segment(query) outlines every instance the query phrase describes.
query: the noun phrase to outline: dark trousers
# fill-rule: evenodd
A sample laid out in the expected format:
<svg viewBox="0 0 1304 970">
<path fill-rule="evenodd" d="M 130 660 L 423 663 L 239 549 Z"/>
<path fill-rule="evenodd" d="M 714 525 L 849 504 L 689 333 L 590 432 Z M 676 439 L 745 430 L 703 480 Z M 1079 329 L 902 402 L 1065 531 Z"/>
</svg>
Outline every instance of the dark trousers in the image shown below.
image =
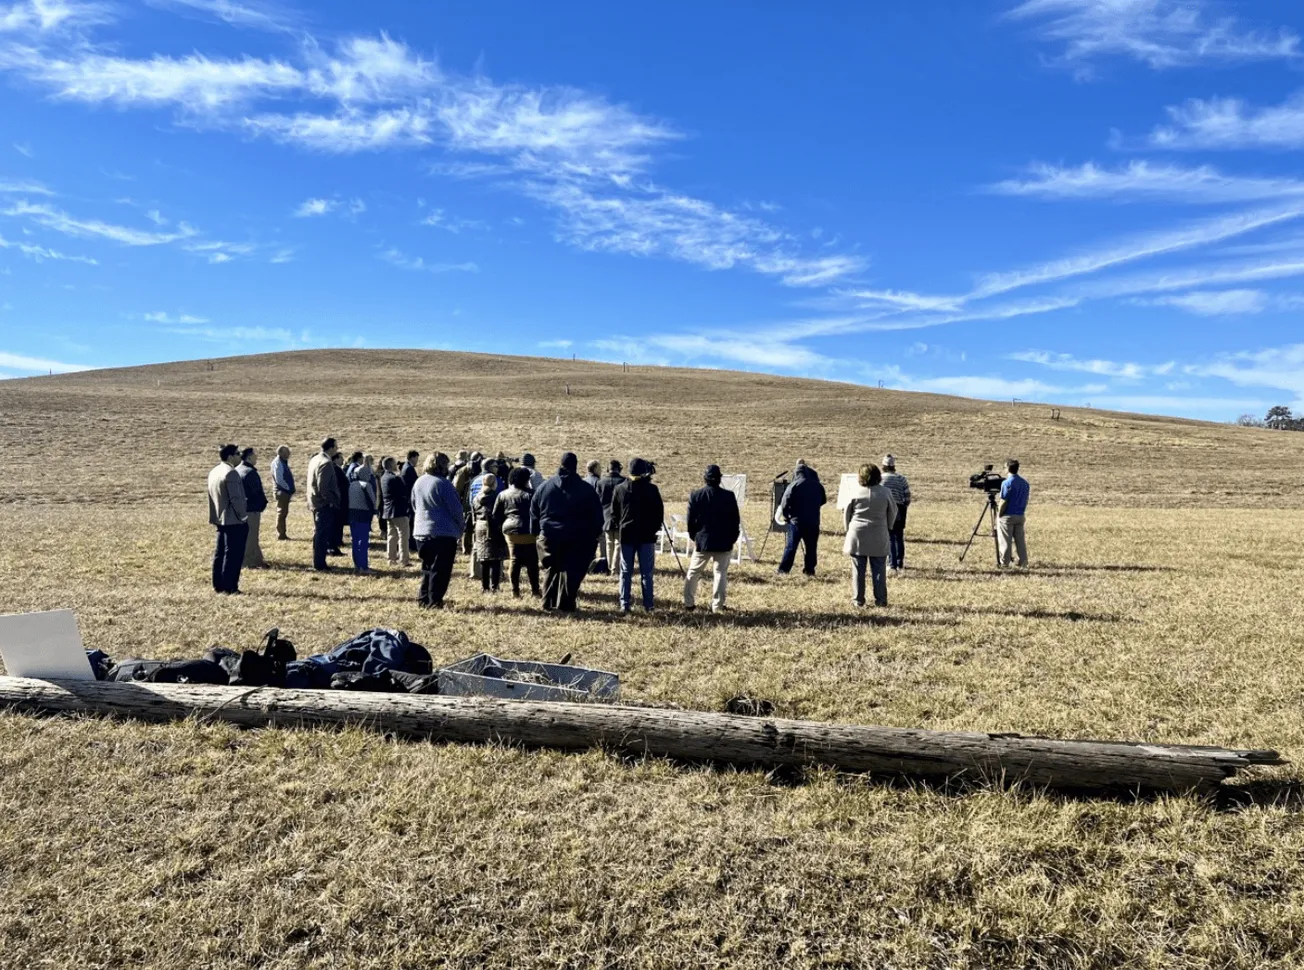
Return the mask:
<svg viewBox="0 0 1304 970">
<path fill-rule="evenodd" d="M 532 592 L 537 596 L 541 594 L 538 549 L 536 544 L 513 544 L 511 548 L 512 553 L 511 572 L 511 584 L 514 595 L 520 596 L 520 582 L 522 570 L 526 572 Z"/>
<path fill-rule="evenodd" d="M 230 593 L 238 590 L 240 575 L 249 533 L 248 524 L 218 526 L 212 569 L 212 581 L 215 592 Z"/>
<path fill-rule="evenodd" d="M 481 560 L 481 572 L 482 588 L 486 591 L 497 592 L 500 587 L 502 576 L 502 560 Z"/>
<path fill-rule="evenodd" d="M 908 507 L 904 506 L 898 506 L 897 515 L 893 528 L 889 530 L 889 552 L 888 563 L 890 569 L 903 569 L 905 564 L 904 559 L 905 554 L 904 537 L 904 532 L 906 524 Z"/>
<path fill-rule="evenodd" d="M 335 547 L 335 535 L 338 517 L 338 511 L 332 507 L 319 508 L 315 513 L 315 521 L 313 541 L 313 560 L 314 568 L 318 570 L 324 570 L 328 569 L 327 558 L 327 551 Z"/>
<path fill-rule="evenodd" d="M 345 528 L 348 521 L 348 513 L 346 509 L 334 508 L 334 531 L 331 537 L 331 544 L 330 549 L 336 551 L 340 551 L 344 542 Z"/>
<path fill-rule="evenodd" d="M 418 600 L 421 605 L 427 607 L 442 607 L 451 578 L 459 540 L 454 537 L 422 537 L 417 540 L 418 555 L 422 563 L 422 573 Z"/>
<path fill-rule="evenodd" d="M 563 612 L 573 612 L 577 607 L 577 597 L 581 585 L 593 560 L 595 548 L 595 541 L 579 542 L 564 540 L 546 540 L 541 536 L 538 543 L 540 562 L 544 570 L 543 587 L 543 606 L 545 610 L 557 610 Z"/>
<path fill-rule="evenodd" d="M 804 548 L 804 559 L 803 572 L 807 575 L 814 575 L 817 563 L 817 552 L 819 536 L 819 520 L 809 524 L 799 520 L 793 520 L 788 523 L 785 549 L 778 570 L 781 574 L 790 572 L 794 564 L 799 542 Z"/>
</svg>

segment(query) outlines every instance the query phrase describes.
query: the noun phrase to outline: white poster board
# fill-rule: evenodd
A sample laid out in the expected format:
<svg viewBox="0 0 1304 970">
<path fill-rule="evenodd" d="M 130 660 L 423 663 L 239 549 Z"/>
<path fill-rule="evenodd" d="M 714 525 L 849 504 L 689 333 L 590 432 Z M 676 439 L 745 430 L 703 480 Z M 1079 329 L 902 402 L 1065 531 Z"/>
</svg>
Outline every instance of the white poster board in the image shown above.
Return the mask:
<svg viewBox="0 0 1304 970">
<path fill-rule="evenodd" d="M 844 474 L 840 475 L 840 481 L 836 507 L 840 510 L 844 510 L 849 505 L 852 498 L 861 488 L 858 474 Z"/>
<path fill-rule="evenodd" d="M 727 474 L 722 476 L 721 487 L 734 493 L 741 511 L 746 502 L 747 478 L 746 474 Z"/>
<path fill-rule="evenodd" d="M 0 657 L 9 676 L 45 679 L 94 680 L 94 675 L 85 653 L 74 613 L 70 610 L 53 611 L 0 616 Z"/>
</svg>

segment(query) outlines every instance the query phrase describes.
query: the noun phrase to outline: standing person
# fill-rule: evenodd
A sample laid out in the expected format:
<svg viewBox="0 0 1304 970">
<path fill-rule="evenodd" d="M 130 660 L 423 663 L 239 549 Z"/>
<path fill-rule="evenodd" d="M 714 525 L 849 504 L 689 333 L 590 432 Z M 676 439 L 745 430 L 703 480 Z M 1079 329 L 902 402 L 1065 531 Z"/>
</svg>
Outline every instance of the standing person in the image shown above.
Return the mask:
<svg viewBox="0 0 1304 970">
<path fill-rule="evenodd" d="M 804 547 L 803 574 L 812 578 L 815 574 L 820 526 L 821 509 L 827 502 L 827 494 L 815 470 L 800 459 L 796 465 L 792 480 L 785 491 L 780 504 L 781 513 L 787 522 L 787 539 L 785 548 L 777 573 L 788 574 L 794 565 L 798 544 Z"/>
<path fill-rule="evenodd" d="M 239 448 L 234 444 L 224 444 L 219 451 L 219 463 L 208 473 L 207 486 L 210 522 L 216 529 L 216 542 L 212 566 L 212 583 L 216 593 L 231 595 L 240 595 L 239 581 L 248 531 L 244 490 L 235 466 L 239 461 Z"/>
<path fill-rule="evenodd" d="M 458 542 L 464 520 L 464 513 L 455 488 L 447 479 L 448 456 L 438 452 L 428 456 L 424 464 L 424 472 L 413 489 L 411 497 L 414 515 L 413 530 L 422 564 L 422 575 L 418 599 L 420 607 L 431 609 L 442 608 L 452 574 Z"/>
<path fill-rule="evenodd" d="M 367 480 L 365 463 L 356 463 L 349 472 L 348 509 L 352 557 L 355 573 L 365 575 L 369 573 L 369 536 L 376 507 L 373 485 Z"/>
<path fill-rule="evenodd" d="M 630 464 L 631 477 L 615 488 L 611 508 L 612 520 L 620 532 L 620 560 L 619 605 L 623 614 L 631 611 L 633 571 L 637 556 L 641 582 L 642 600 L 645 611 L 652 612 L 654 603 L 654 581 L 655 541 L 664 521 L 664 504 L 658 488 L 651 480 L 653 468 L 645 459 L 635 457 Z"/>
<path fill-rule="evenodd" d="M 883 485 L 881 471 L 877 466 L 869 464 L 861 466 L 858 477 L 860 488 L 852 497 L 844 512 L 845 536 L 843 549 L 852 558 L 852 588 L 854 604 L 859 607 L 865 606 L 865 581 L 867 564 L 871 573 L 874 599 L 877 606 L 887 606 L 886 563 L 890 545 L 889 534 L 897 514 L 897 507 L 891 491 Z"/>
<path fill-rule="evenodd" d="M 420 475 L 419 466 L 419 452 L 411 449 L 407 454 L 405 462 L 399 472 L 400 476 L 406 484 L 409 497 Z M 410 535 L 409 552 L 416 552 L 415 537 Z M 412 521 L 409 517 L 409 535 Z"/>
<path fill-rule="evenodd" d="M 455 461 L 451 465 L 447 476 L 452 483 L 456 484 L 460 471 L 469 463 L 470 457 L 470 451 L 463 449 L 458 451 Z"/>
<path fill-rule="evenodd" d="M 536 490 L 544 484 L 544 479 L 541 473 L 537 470 L 535 456 L 529 453 L 524 453 L 522 456 L 521 465 L 525 467 L 529 472 L 530 480 L 529 486 L 532 490 Z"/>
<path fill-rule="evenodd" d="M 1025 531 L 1025 518 L 1030 495 L 1030 484 L 1019 475 L 1020 461 L 1012 458 L 1006 461 L 1007 476 L 1001 487 L 998 511 L 998 529 L 1000 560 L 1001 568 L 1008 567 L 1011 563 L 1015 547 L 1018 555 L 1017 564 L 1021 569 L 1028 566 Z"/>
<path fill-rule="evenodd" d="M 327 554 L 334 544 L 338 503 L 338 487 L 333 460 L 338 451 L 334 437 L 328 437 L 321 442 L 321 451 L 310 460 L 308 468 L 308 500 L 314 519 L 313 554 L 314 569 L 325 572 L 328 568 Z"/>
<path fill-rule="evenodd" d="M 349 519 L 349 494 L 350 478 L 345 468 L 342 454 L 338 452 L 333 456 L 332 464 L 337 486 L 335 529 L 332 545 L 329 551 L 329 555 L 338 556 L 344 556 L 342 549 L 345 527 Z"/>
<path fill-rule="evenodd" d="M 244 448 L 240 455 L 241 461 L 236 470 L 241 479 L 246 499 L 248 534 L 243 560 L 243 567 L 256 569 L 267 568 L 260 545 L 260 522 L 262 512 L 266 510 L 268 502 L 260 476 L 256 468 L 256 452 L 254 448 Z"/>
<path fill-rule="evenodd" d="M 294 477 L 289 464 L 291 451 L 288 445 L 281 445 L 277 451 L 277 456 L 272 463 L 272 471 L 274 486 L 274 494 L 277 507 L 277 517 L 276 524 L 278 541 L 288 540 L 287 525 L 290 506 L 295 489 Z"/>
<path fill-rule="evenodd" d="M 713 563 L 712 612 L 726 611 L 727 577 L 734 548 L 741 533 L 740 511 L 735 493 L 721 487 L 722 473 L 718 465 L 712 464 L 704 471 L 704 487 L 691 492 L 687 514 L 687 530 L 695 545 L 685 581 L 684 602 L 686 610 L 695 609 L 697 587 L 708 563 Z"/>
<path fill-rule="evenodd" d="M 562 457 L 557 475 L 546 482 L 535 494 L 531 504 L 531 528 L 538 537 L 540 563 L 545 570 L 543 607 L 546 611 L 575 612 L 580 587 L 592 561 L 602 526 L 602 509 L 596 493 L 578 474 L 578 458 L 568 451 Z"/>
<path fill-rule="evenodd" d="M 620 461 L 612 459 L 609 463 L 608 474 L 599 480 L 597 490 L 604 514 L 603 531 L 599 551 L 600 562 L 605 565 L 608 572 L 617 568 L 620 542 L 618 527 L 613 523 L 611 509 L 614 493 L 617 487 L 627 479 L 621 474 L 623 466 Z"/>
<path fill-rule="evenodd" d="M 589 461 L 586 466 L 586 474 L 583 480 L 596 490 L 600 479 L 600 462 L 595 459 Z"/>
<path fill-rule="evenodd" d="M 883 476 L 882 484 L 892 495 L 897 507 L 897 513 L 895 523 L 889 531 L 889 570 L 892 575 L 901 575 L 905 567 L 904 531 L 906 525 L 908 509 L 912 500 L 911 492 L 907 478 L 896 471 L 896 461 L 893 455 L 889 454 L 884 457 L 882 466 Z"/>
<path fill-rule="evenodd" d="M 474 481 L 482 474 L 482 464 L 483 457 L 480 452 L 474 451 L 469 456 L 466 462 L 458 471 L 452 481 L 464 512 L 465 520 L 462 533 L 462 550 L 464 554 L 471 555 L 474 524 L 472 518 L 470 490 Z"/>
<path fill-rule="evenodd" d="M 396 460 L 386 456 L 382 461 L 383 472 L 380 483 L 383 514 L 388 527 L 386 535 L 387 559 L 390 565 L 408 566 L 410 562 L 411 528 L 411 515 L 410 490 L 403 476 L 396 472 Z"/>
<path fill-rule="evenodd" d="M 496 594 L 500 588 L 502 573 L 502 560 L 506 558 L 508 550 L 501 521 L 494 516 L 495 505 L 500 492 L 496 474 L 489 470 L 482 476 L 480 488 L 473 504 L 473 512 L 475 524 L 475 537 L 474 541 L 475 555 L 480 564 L 483 592 Z"/>
<path fill-rule="evenodd" d="M 537 542 L 537 537 L 532 533 L 530 509 L 535 490 L 530 486 L 531 477 L 529 467 L 516 467 L 509 474 L 509 487 L 497 496 L 493 514 L 508 543 L 511 561 L 510 578 L 514 597 L 520 598 L 520 578 L 522 570 L 526 570 L 533 595 L 537 598 L 541 596 Z"/>
</svg>

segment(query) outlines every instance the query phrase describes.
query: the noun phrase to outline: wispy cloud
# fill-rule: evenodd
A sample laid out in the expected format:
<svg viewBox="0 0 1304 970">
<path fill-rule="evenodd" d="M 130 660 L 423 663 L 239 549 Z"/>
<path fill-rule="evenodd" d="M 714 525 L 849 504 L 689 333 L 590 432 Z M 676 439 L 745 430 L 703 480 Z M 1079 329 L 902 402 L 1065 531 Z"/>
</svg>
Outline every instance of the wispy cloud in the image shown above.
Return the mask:
<svg viewBox="0 0 1304 970">
<path fill-rule="evenodd" d="M 1144 302 L 1150 305 L 1173 306 L 1201 316 L 1250 315 L 1260 313 L 1269 306 L 1270 298 L 1264 291 L 1253 289 L 1232 289 L 1220 291 L 1198 291 L 1177 295 L 1158 297 Z"/>
<path fill-rule="evenodd" d="M 293 217 L 302 218 L 326 215 L 338 206 L 335 201 L 322 198 L 310 198 L 301 203 L 293 212 Z"/>
<path fill-rule="evenodd" d="M 1058 61 L 1088 75 L 1092 61 L 1111 56 L 1131 58 L 1157 70 L 1214 62 L 1238 62 L 1296 58 L 1299 54 L 1300 38 L 1290 30 L 1263 31 L 1242 27 L 1234 17 L 1223 15 L 1219 5 L 1209 0 L 1026 0 L 1008 13 L 1011 18 L 1037 22 L 1040 37 L 1064 45 Z"/>
<path fill-rule="evenodd" d="M 143 313 L 143 319 L 149 322 L 167 325 L 199 325 L 211 322 L 206 318 L 184 313 L 174 316 L 166 312 L 160 312 Z"/>
<path fill-rule="evenodd" d="M 21 372 L 42 373 L 48 372 L 61 373 L 81 372 L 93 369 L 89 366 L 65 363 L 60 361 L 0 351 L 0 367 Z"/>
<path fill-rule="evenodd" d="M 70 255 L 48 247 L 20 241 L 12 241 L 0 236 L 0 249 L 13 249 L 30 258 L 40 262 L 47 260 L 76 262 L 88 265 L 98 265 L 98 261 L 93 258 L 79 255 Z"/>
<path fill-rule="evenodd" d="M 1294 95 L 1278 106 L 1256 108 L 1237 98 L 1190 99 L 1181 105 L 1167 108 L 1169 123 L 1156 127 L 1149 136 L 1151 145 L 1164 149 L 1244 149 L 1248 148 L 1297 149 L 1304 147 L 1304 91 Z"/>
<path fill-rule="evenodd" d="M 13 194 L 54 196 L 54 192 L 42 183 L 34 180 L 18 179 L 7 179 L 0 176 L 0 194 Z"/>
<path fill-rule="evenodd" d="M 569 350 L 573 345 L 573 341 L 568 339 L 558 339 L 554 340 L 540 341 L 535 345 L 542 349 L 561 350 Z"/>
<path fill-rule="evenodd" d="M 1242 387 L 1268 388 L 1293 394 L 1292 406 L 1304 403 L 1304 344 L 1292 344 L 1283 346 L 1223 355 L 1210 362 L 1185 367 L 1183 372 L 1198 377 L 1216 377 Z"/>
<path fill-rule="evenodd" d="M 271 31 L 284 31 L 292 29 L 295 19 L 291 14 L 278 5 L 261 2 L 226 0 L 146 0 L 151 6 L 183 12 L 189 12 L 208 19 L 224 22 L 233 26 Z"/>
<path fill-rule="evenodd" d="M 167 329 L 172 333 L 217 343 L 244 343 L 271 342 L 289 344 L 298 342 L 292 332 L 284 328 L 249 327 L 245 326 L 225 327 L 175 326 Z"/>
<path fill-rule="evenodd" d="M 434 227 L 456 234 L 466 231 L 486 231 L 490 228 L 488 224 L 482 220 L 468 219 L 450 216 L 441 208 L 434 208 L 421 221 L 422 225 Z"/>
<path fill-rule="evenodd" d="M 1291 178 L 1269 178 L 1226 175 L 1207 165 L 1193 168 L 1136 161 L 1117 169 L 1102 168 L 1091 162 L 1073 168 L 1035 163 L 1024 178 L 1003 181 L 989 187 L 998 194 L 1060 200 L 1085 199 L 1108 199 L 1120 201 L 1159 200 L 1210 204 L 1290 198 L 1304 196 L 1304 181 Z"/>
<path fill-rule="evenodd" d="M 77 238 L 94 238 L 107 239 L 127 246 L 154 246 L 183 240 L 195 236 L 197 231 L 183 222 L 176 231 L 167 233 L 153 232 L 104 222 L 99 220 L 77 218 L 47 204 L 36 204 L 21 200 L 1 211 L 0 215 L 26 220 L 60 233 Z"/>
<path fill-rule="evenodd" d="M 432 263 L 419 256 L 409 256 L 395 248 L 391 247 L 385 249 L 378 253 L 378 258 L 404 269 L 409 270 L 436 273 L 459 272 L 477 272 L 479 268 L 477 264 L 469 261 L 458 263 L 438 262 Z"/>
<path fill-rule="evenodd" d="M 1148 377 L 1168 375 L 1176 365 L 1172 362 L 1152 365 L 1130 362 L 1120 362 L 1098 359 L 1082 359 L 1066 353 L 1054 353 L 1038 350 L 1030 350 L 1008 354 L 1008 359 L 1021 362 L 1037 364 L 1055 370 L 1090 374 L 1098 376 L 1133 381 Z"/>
<path fill-rule="evenodd" d="M 108 22 L 112 17 L 109 3 L 91 2 L 87 0 L 18 0 L 12 4 L 0 6 L 0 34 L 14 34 L 29 37 L 38 37 L 43 34 L 88 27 Z"/>
<path fill-rule="evenodd" d="M 30 159 L 34 157 L 34 151 L 29 143 L 13 142 L 12 146 L 17 152 L 25 157 Z"/>
</svg>

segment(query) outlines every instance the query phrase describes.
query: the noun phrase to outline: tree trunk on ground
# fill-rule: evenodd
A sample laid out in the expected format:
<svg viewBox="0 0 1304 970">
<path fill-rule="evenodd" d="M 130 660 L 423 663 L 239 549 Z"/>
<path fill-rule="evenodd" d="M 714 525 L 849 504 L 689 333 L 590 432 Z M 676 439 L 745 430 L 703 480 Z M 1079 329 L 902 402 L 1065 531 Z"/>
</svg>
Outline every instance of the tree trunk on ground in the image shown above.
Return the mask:
<svg viewBox="0 0 1304 970">
<path fill-rule="evenodd" d="M 201 720 L 220 720 L 244 726 L 362 726 L 407 737 L 460 742 L 494 742 L 574 750 L 601 746 L 624 753 L 747 766 L 822 765 L 848 772 L 903 776 L 933 781 L 960 780 L 1015 782 L 1068 791 L 1111 792 L 1213 792 L 1223 780 L 1252 765 L 1283 764 L 1276 752 L 1090 741 L 1064 741 L 1015 735 L 848 725 L 602 704 L 576 704 L 378 693 L 77 681 L 53 681 L 0 677 L 0 705 L 31 711 L 94 713 L 161 721 L 197 716 Z"/>
</svg>

